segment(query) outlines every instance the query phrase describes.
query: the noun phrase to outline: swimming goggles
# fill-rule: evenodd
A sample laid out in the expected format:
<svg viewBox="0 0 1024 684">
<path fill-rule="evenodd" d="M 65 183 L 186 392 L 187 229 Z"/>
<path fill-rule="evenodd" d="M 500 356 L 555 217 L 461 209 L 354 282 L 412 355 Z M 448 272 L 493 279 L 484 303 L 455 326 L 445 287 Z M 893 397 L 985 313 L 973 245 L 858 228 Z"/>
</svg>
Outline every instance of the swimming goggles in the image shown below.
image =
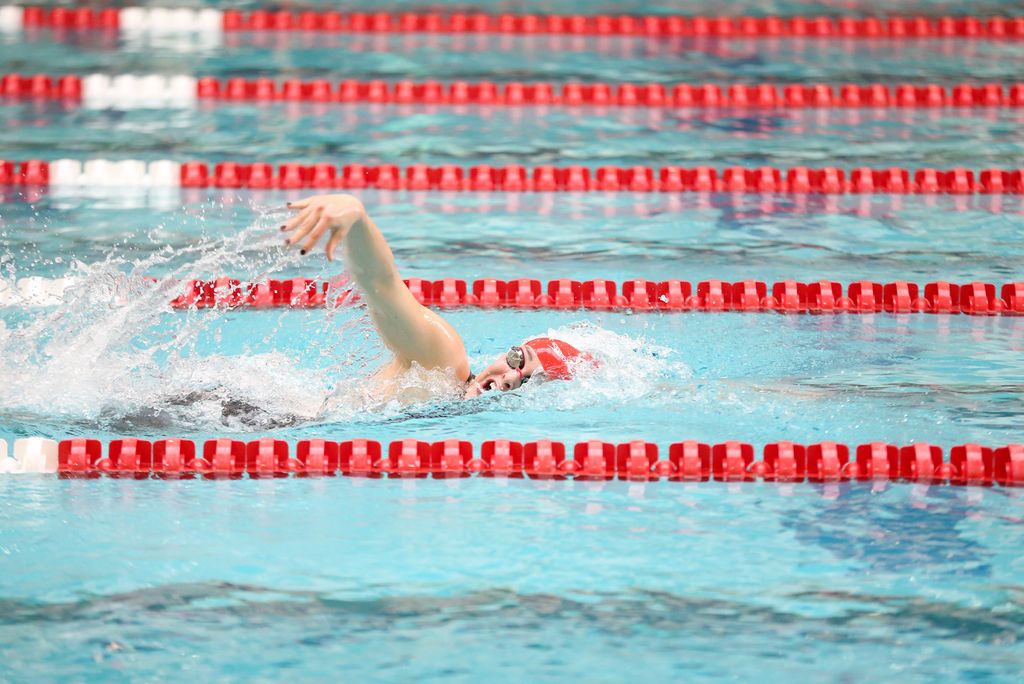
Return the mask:
<svg viewBox="0 0 1024 684">
<path fill-rule="evenodd" d="M 524 383 L 528 380 L 528 376 L 524 376 L 522 369 L 525 367 L 526 357 L 522 346 L 512 345 L 506 355 L 506 361 L 509 367 L 518 372 L 521 382 Z"/>
</svg>

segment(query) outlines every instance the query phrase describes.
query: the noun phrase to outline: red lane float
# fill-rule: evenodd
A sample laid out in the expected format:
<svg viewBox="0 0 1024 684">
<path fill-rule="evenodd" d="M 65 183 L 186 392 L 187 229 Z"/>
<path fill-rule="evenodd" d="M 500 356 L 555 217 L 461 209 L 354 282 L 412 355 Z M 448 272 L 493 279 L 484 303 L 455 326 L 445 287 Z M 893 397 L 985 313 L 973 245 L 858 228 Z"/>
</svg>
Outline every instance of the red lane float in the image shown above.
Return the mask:
<svg viewBox="0 0 1024 684">
<path fill-rule="evenodd" d="M 211 165 L 195 161 L 180 163 L 162 161 L 176 166 L 177 178 L 160 176 L 159 184 L 191 188 L 254 189 L 315 189 L 510 192 L 582 192 L 687 193 L 691 192 L 829 194 L 938 194 L 975 195 L 1024 194 L 1024 169 L 919 169 L 819 168 L 730 167 L 721 170 L 711 167 L 602 167 L 594 171 L 584 166 L 557 167 L 546 165 L 530 168 L 514 165 L 497 168 L 485 164 L 466 168 L 455 165 L 429 166 L 417 163 L 404 168 L 391 164 L 372 166 L 355 163 L 346 165 L 281 163 L 277 167 L 263 162 L 247 164 L 227 161 Z M 49 186 L 51 163 L 41 160 L 0 160 L 0 186 Z M 94 184 L 105 180 L 90 176 L 77 179 L 77 184 Z"/>
<path fill-rule="evenodd" d="M 780 17 L 662 16 L 559 15 L 454 13 L 379 13 L 301 12 L 255 10 L 247 13 L 228 9 L 223 15 L 223 29 L 227 31 L 250 30 L 290 30 L 343 32 L 423 32 L 645 36 L 668 37 L 817 38 L 940 38 L 1011 39 L 1024 37 L 1024 24 L 1019 17 L 937 17 L 912 16 L 881 18 Z"/>
<path fill-rule="evenodd" d="M 550 280 L 545 287 L 539 280 L 521 279 L 506 281 L 489 277 L 471 282 L 450 277 L 435 281 L 412 278 L 403 281 L 415 297 L 424 306 L 532 309 L 567 309 L 702 312 L 774 312 L 786 314 L 959 313 L 970 315 L 1024 315 L 1024 281 L 1003 284 L 1001 288 L 992 283 L 974 282 L 962 285 L 941 281 L 920 286 L 906 281 L 883 283 L 859 281 L 844 285 L 836 281 L 799 282 L 791 280 L 771 283 L 747 280 L 732 283 L 718 280 L 699 281 L 695 289 L 688 281 L 674 280 L 663 281 L 631 280 L 620 284 L 606 279 L 579 281 L 568 279 Z M 245 283 L 227 277 L 209 281 L 189 280 L 170 306 L 176 309 L 311 307 L 334 306 L 359 301 L 348 281 L 327 282 L 304 278 Z"/>
<path fill-rule="evenodd" d="M 74 30 L 115 29 L 119 27 L 121 10 L 117 8 L 59 7 L 50 8 L 35 6 L 26 6 L 21 9 L 20 23 L 23 28 L 47 28 L 61 30 Z"/>
<path fill-rule="evenodd" d="M 181 76 L 192 93 L 173 88 L 174 78 L 162 77 L 163 92 L 152 92 L 148 95 L 181 99 L 184 105 L 199 99 L 210 101 L 268 101 L 440 105 L 527 106 L 531 105 L 568 107 L 593 106 L 704 108 L 848 108 L 1024 107 L 1024 83 L 964 83 L 949 87 L 938 85 L 833 84 L 781 85 L 772 83 L 720 85 L 716 84 L 696 84 L 570 83 L 566 84 L 473 82 L 461 81 L 357 81 L 246 79 Z M 112 103 L 125 96 L 115 88 L 119 79 L 11 73 L 0 75 L 0 97 L 19 99 L 99 100 Z"/>
<path fill-rule="evenodd" d="M 711 167 L 663 167 L 659 169 L 644 167 L 603 167 L 594 172 L 583 166 L 558 167 L 543 165 L 531 169 L 515 165 L 499 168 L 483 165 L 466 168 L 455 165 L 429 166 L 417 163 L 409 166 L 349 164 L 336 168 L 328 164 L 305 165 L 286 163 L 278 165 L 276 176 L 270 164 L 244 164 L 225 161 L 211 168 L 199 161 L 181 164 L 180 185 L 186 187 L 253 188 L 326 188 L 430 191 L 645 192 L 805 193 L 826 194 L 861 193 L 894 194 L 1024 194 L 1024 169 L 916 169 L 855 169 L 794 167 L 787 169 L 771 168 L 728 168 L 721 171 Z M 12 169 L 12 183 L 19 179 Z"/>
<path fill-rule="evenodd" d="M 99 440 L 79 438 L 61 441 L 58 446 L 58 471 L 63 477 L 192 478 L 220 478 L 304 476 L 341 476 L 379 478 L 460 478 L 472 476 L 595 481 L 611 480 L 696 482 L 712 480 L 726 482 L 793 482 L 890 481 L 940 485 L 985 486 L 1024 486 L 1024 445 L 1014 444 L 996 448 L 970 443 L 951 447 L 947 461 L 940 446 L 924 443 L 897 445 L 875 442 L 851 446 L 830 441 L 807 445 L 785 441 L 765 444 L 757 460 L 754 445 L 734 440 L 716 444 L 686 441 L 669 444 L 666 460 L 659 459 L 659 445 L 640 440 L 617 444 L 593 439 L 571 445 L 549 440 L 522 443 L 508 440 L 483 441 L 477 454 L 469 441 L 452 439 L 431 443 L 414 439 L 398 440 L 384 446 L 377 441 L 357 439 L 339 442 L 321 439 L 302 440 L 295 445 L 294 459 L 288 442 L 271 438 L 253 440 L 213 439 L 198 446 L 190 440 L 170 439 L 153 442 L 129 438 L 111 441 L 105 456 Z"/>
<path fill-rule="evenodd" d="M 207 77 L 198 79 L 196 93 L 198 99 L 233 100 L 384 103 L 429 105 L 506 105 L 667 107 L 694 108 L 759 108 L 772 107 L 795 108 L 850 108 L 1019 107 L 1024 106 L 1024 83 L 964 83 L 949 88 L 936 84 L 917 85 L 845 84 L 778 85 L 773 83 L 721 85 L 713 84 L 692 84 L 570 83 L 566 84 L 473 82 L 403 81 L 394 82 L 345 80 L 336 85 L 329 81 L 219 79 Z"/>
<path fill-rule="evenodd" d="M 1024 18 L 1009 16 L 933 16 L 915 15 L 880 17 L 768 16 L 590 15 L 529 14 L 461 12 L 353 12 L 269 9 L 237 10 L 189 10 L 158 8 L 77 8 L 28 6 L 21 9 L 12 8 L 19 28 L 48 28 L 62 30 L 115 29 L 143 31 L 168 30 L 168 22 L 174 30 L 239 31 L 291 31 L 405 33 L 479 33 L 669 37 L 894 39 L 946 38 L 1002 40 L 1024 38 Z"/>
</svg>

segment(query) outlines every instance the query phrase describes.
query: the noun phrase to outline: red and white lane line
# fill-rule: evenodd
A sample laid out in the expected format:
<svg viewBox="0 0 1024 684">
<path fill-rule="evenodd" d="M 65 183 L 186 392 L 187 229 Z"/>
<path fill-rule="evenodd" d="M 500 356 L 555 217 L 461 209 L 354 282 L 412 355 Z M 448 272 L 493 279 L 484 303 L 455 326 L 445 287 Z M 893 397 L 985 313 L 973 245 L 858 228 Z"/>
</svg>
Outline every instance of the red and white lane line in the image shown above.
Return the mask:
<svg viewBox="0 0 1024 684">
<path fill-rule="evenodd" d="M 899 40 L 929 38 L 1012 40 L 1024 38 L 1024 17 L 988 16 L 929 17 L 920 15 L 876 17 L 769 16 L 761 17 L 619 15 L 561 15 L 410 12 L 377 12 L 299 11 L 257 9 L 246 12 L 234 10 L 134 7 L 114 8 L 7 6 L 0 8 L 0 30 L 16 31 L 37 28 L 64 30 L 117 30 L 142 33 L 264 31 L 477 33 L 722 38 L 821 39 L 886 39 Z"/>
<path fill-rule="evenodd" d="M 582 309 L 602 311 L 723 312 L 773 312 L 789 314 L 896 313 L 935 313 L 977 315 L 1024 315 L 1024 281 L 998 284 L 981 282 L 958 284 L 947 281 L 930 282 L 923 286 L 907 281 L 888 282 L 858 281 L 844 285 L 834 281 L 783 281 L 771 283 L 755 280 L 738 281 L 706 280 L 693 284 L 683 280 L 652 281 L 637 279 L 617 283 L 607 279 L 581 281 L 565 278 L 550 280 L 544 285 L 540 280 L 483 278 L 470 282 L 452 277 L 434 281 L 412 278 L 404 282 L 420 304 L 442 308 L 461 307 L 535 309 Z M 176 309 L 254 307 L 259 308 L 282 307 L 305 308 L 354 302 L 350 283 L 329 283 L 303 277 L 246 284 L 227 277 L 209 281 L 190 280 L 170 305 Z"/>
<path fill-rule="evenodd" d="M 270 79 L 217 78 L 180 75 L 89 74 L 84 76 L 11 73 L 0 75 L 0 97 L 18 100 L 54 99 L 95 108 L 191 108 L 199 102 L 299 102 L 389 104 L 444 106 L 631 107 L 723 109 L 896 108 L 902 109 L 956 107 L 983 108 L 1024 107 L 1024 83 L 964 83 L 950 87 L 934 84 L 772 84 L 692 84 L 574 83 L 562 84 L 477 81 L 387 81 Z"/>
<path fill-rule="evenodd" d="M 652 281 L 637 279 L 618 282 L 607 279 L 579 281 L 565 278 L 549 280 L 480 278 L 474 281 L 450 278 L 432 281 L 412 277 L 404 282 L 421 305 L 443 308 L 474 307 L 483 309 L 629 311 L 638 312 L 774 312 L 784 314 L 838 314 L 911 313 L 1024 316 L 1024 281 L 1003 283 L 934 281 L 923 285 L 901 280 L 889 282 L 857 281 L 846 284 L 828 280 L 810 281 L 785 280 L 772 283 L 756 280 L 729 281 L 707 280 L 694 283 L 683 280 Z M 181 310 L 216 309 L 318 308 L 355 304 L 360 299 L 346 280 L 323 281 L 300 277 L 251 283 L 223 277 L 213 280 L 193 280 L 169 283 L 170 307 Z M 32 276 L 13 282 L 0 279 L 0 306 L 46 306 L 62 304 L 67 292 L 79 286 L 75 279 Z M 111 304 L 127 302 L 125 294 Z"/>
<path fill-rule="evenodd" d="M 29 276 L 14 280 L 0 278 L 0 307 L 17 306 L 21 307 L 54 306 L 60 305 L 64 301 L 65 293 L 76 286 L 77 280 L 69 277 L 49 278 L 38 276 Z"/>
<path fill-rule="evenodd" d="M 106 187 L 135 188 L 176 188 L 181 186 L 181 164 L 170 160 L 160 160 L 148 162 L 137 160 L 119 160 L 93 159 L 84 161 L 64 159 L 51 162 L 40 162 L 34 166 L 30 162 L 14 168 L 20 170 L 20 180 L 16 169 L 13 176 L 7 176 L 6 162 L 0 161 L 0 185 L 23 185 L 32 186 L 100 188 Z"/>
<path fill-rule="evenodd" d="M 128 33 L 224 33 L 224 12 L 216 9 L 158 8 L 144 8 L 138 7 L 116 8 L 61 7 L 47 8 L 35 6 L 8 6 L 0 7 L 0 31 L 12 32 L 42 28 L 61 30 L 118 30 Z"/>
<path fill-rule="evenodd" d="M 941 169 L 804 167 L 730 167 L 719 169 L 707 166 L 628 167 L 540 166 L 529 168 L 514 164 L 503 167 L 413 164 L 403 167 L 393 164 L 371 165 L 352 163 L 340 166 L 330 163 L 286 164 L 222 162 L 213 165 L 195 161 L 85 160 L 62 159 L 49 162 L 41 160 L 0 160 L 0 186 L 63 187 L 165 187 L 247 189 L 367 189 L 458 192 L 534 192 L 735 193 L 976 195 L 1024 194 L 1024 169 Z"/>
<path fill-rule="evenodd" d="M 134 479 L 229 478 L 269 478 L 290 476 L 339 476 L 379 478 L 462 478 L 471 476 L 594 481 L 749 482 L 753 481 L 831 483 L 846 481 L 901 482 L 932 485 L 986 486 L 1024 486 L 1024 444 L 1011 444 L 996 448 L 970 443 L 953 446 L 946 457 L 940 446 L 922 442 L 904 445 L 875 442 L 851 445 L 828 441 L 808 445 L 785 441 L 764 444 L 758 460 L 754 445 L 736 440 L 713 444 L 690 441 L 671 442 L 663 460 L 656 443 L 639 440 L 616 444 L 593 439 L 572 444 L 547 439 L 524 443 L 501 439 L 484 441 L 477 450 L 469 441 L 452 439 L 431 443 L 410 438 L 383 445 L 375 440 L 355 439 L 340 442 L 321 439 L 302 440 L 295 444 L 294 459 L 288 442 L 267 437 L 247 442 L 225 438 L 209 440 L 198 446 L 190 439 L 145 440 L 130 438 L 114 440 L 105 447 L 99 440 L 80 438 L 59 441 L 32 436 L 14 441 L 13 457 L 8 457 L 6 440 L 0 440 L 0 473 L 59 473 L 62 477 L 97 478 L 101 475 Z"/>
</svg>

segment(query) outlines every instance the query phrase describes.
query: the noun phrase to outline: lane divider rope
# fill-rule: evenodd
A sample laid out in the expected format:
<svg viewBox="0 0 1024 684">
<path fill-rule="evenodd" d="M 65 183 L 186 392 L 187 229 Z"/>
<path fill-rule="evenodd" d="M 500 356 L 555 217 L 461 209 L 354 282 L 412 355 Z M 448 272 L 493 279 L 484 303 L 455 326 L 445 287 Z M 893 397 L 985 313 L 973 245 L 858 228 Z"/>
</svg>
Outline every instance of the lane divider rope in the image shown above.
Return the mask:
<svg viewBox="0 0 1024 684">
<path fill-rule="evenodd" d="M 225 438 L 209 440 L 199 446 L 187 439 L 146 440 L 131 438 L 110 441 L 105 451 L 100 440 L 81 438 L 59 441 L 34 437 L 15 440 L 13 457 L 7 457 L 7 442 L 0 439 L 0 473 L 57 473 L 65 477 L 186 478 L 316 476 L 341 476 L 380 478 L 459 478 L 473 476 L 548 479 L 705 482 L 710 480 L 732 482 L 748 481 L 793 482 L 889 481 L 939 485 L 986 486 L 1024 486 L 1024 444 L 1012 444 L 997 448 L 971 443 L 951 447 L 946 461 L 941 447 L 923 442 L 900 446 L 876 441 L 852 446 L 829 441 L 806 445 L 785 441 L 765 444 L 757 460 L 753 444 L 735 441 L 712 444 L 686 440 L 669 445 L 666 459 L 660 459 L 658 444 L 638 440 L 618 444 L 591 439 L 570 445 L 548 439 L 525 443 L 506 440 L 487 440 L 476 451 L 469 441 L 453 439 L 431 443 L 407 438 L 384 445 L 374 440 L 355 439 L 340 442 L 320 439 L 298 441 L 292 458 L 289 442 L 268 437 L 247 442 Z"/>
<path fill-rule="evenodd" d="M 769 83 L 720 85 L 704 84 L 569 83 L 565 84 L 478 81 L 340 81 L 261 78 L 257 79 L 125 74 L 114 76 L 102 74 L 52 76 L 44 74 L 26 75 L 10 73 L 0 76 L 0 97 L 19 99 L 59 99 L 98 108 L 194 107 L 198 101 L 319 102 L 438 105 L 533 106 L 588 106 L 706 108 L 864 108 L 1024 107 L 1024 83 L 963 83 L 950 87 L 934 84 L 781 84 Z"/>
<path fill-rule="evenodd" d="M 403 281 L 422 305 L 449 308 L 473 306 L 480 308 L 617 310 L 679 312 L 775 312 L 787 314 L 914 313 L 985 315 L 1024 315 L 1024 281 L 997 284 L 982 282 L 959 284 L 940 280 L 922 285 L 905 281 L 888 282 L 858 281 L 845 285 L 834 281 L 801 282 L 793 280 L 775 282 L 704 280 L 693 285 L 685 280 L 653 281 L 638 279 L 618 283 L 605 279 L 586 280 L 557 279 L 546 282 L 528 278 L 508 280 L 485 278 L 469 282 L 454 277 L 434 281 L 412 278 Z M 345 277 L 326 282 L 302 277 L 251 283 L 224 277 L 213 280 L 194 280 L 171 284 L 177 294 L 169 304 L 174 309 L 305 308 L 358 304 L 359 297 Z M 73 278 L 49 279 L 37 276 L 19 279 L 13 286 L 0 280 L 0 305 L 54 305 L 62 302 L 66 292 L 78 286 Z"/>
<path fill-rule="evenodd" d="M 1024 16 L 947 16 L 931 17 L 919 15 L 876 17 L 775 16 L 759 17 L 622 15 L 562 15 L 407 12 L 379 12 L 297 11 L 257 9 L 251 11 L 146 7 L 111 8 L 6 6 L 0 8 L 0 30 L 13 31 L 42 28 L 61 30 L 105 29 L 139 33 L 265 31 L 483 33 L 669 37 L 894 39 L 946 38 L 1004 40 L 1024 39 Z"/>
<path fill-rule="evenodd" d="M 605 279 L 582 281 L 562 279 L 548 281 L 545 291 L 538 279 L 501 280 L 489 278 L 471 282 L 454 278 L 432 281 L 414 278 L 403 281 L 422 305 L 442 307 L 473 306 L 483 308 L 628 310 L 639 311 L 761 312 L 800 313 L 938 313 L 978 315 L 1024 315 L 1024 282 L 1005 283 L 1000 290 L 992 283 L 977 282 L 961 285 L 944 281 L 928 283 L 923 288 L 912 282 L 900 281 L 883 284 L 869 281 L 853 282 L 846 286 L 834 281 L 801 282 L 783 281 L 770 284 L 753 280 L 730 282 L 718 280 L 699 281 L 694 289 L 689 281 L 677 280 L 660 281 L 630 280 L 621 284 Z M 225 278 L 212 281 L 189 281 L 184 292 L 170 303 L 173 308 L 295 307 L 301 308 L 352 303 L 353 291 L 347 282 L 340 285 L 303 278 L 243 284 L 236 280 Z"/>
<path fill-rule="evenodd" d="M 934 169 L 806 167 L 731 167 L 720 169 L 708 166 L 622 167 L 604 166 L 593 169 L 583 166 L 473 166 L 412 164 L 408 166 L 316 163 L 312 164 L 282 163 L 277 166 L 261 162 L 249 164 L 227 161 L 212 165 L 196 161 L 189 162 L 92 159 L 85 161 L 62 159 L 51 162 L 40 160 L 0 161 L 0 186 L 94 186 L 259 189 L 367 189 L 428 191 L 577 192 L 677 192 L 860 194 L 1024 194 L 1024 169 Z"/>
</svg>

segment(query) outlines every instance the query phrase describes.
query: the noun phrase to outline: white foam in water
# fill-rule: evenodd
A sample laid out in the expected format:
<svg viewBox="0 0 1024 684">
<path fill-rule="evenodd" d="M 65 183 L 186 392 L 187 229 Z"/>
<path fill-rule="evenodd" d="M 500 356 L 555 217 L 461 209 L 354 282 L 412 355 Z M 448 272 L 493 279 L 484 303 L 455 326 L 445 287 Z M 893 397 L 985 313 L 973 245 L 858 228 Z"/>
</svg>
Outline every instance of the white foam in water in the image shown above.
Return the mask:
<svg viewBox="0 0 1024 684">
<path fill-rule="evenodd" d="M 584 362 L 579 365 L 573 383 L 545 383 L 557 392 L 556 402 L 560 407 L 573 408 L 591 405 L 596 398 L 607 400 L 614 404 L 647 396 L 662 383 L 670 382 L 673 389 L 679 380 L 691 378 L 693 372 L 675 354 L 674 350 L 654 344 L 642 338 L 635 338 L 598 327 L 589 323 L 581 323 L 547 331 L 546 336 L 561 339 L 576 347 L 593 355 L 600 364 L 595 368 Z"/>
<path fill-rule="evenodd" d="M 16 284 L 18 303 L 24 306 L 51 306 L 58 305 L 64 301 L 64 294 L 67 288 L 73 284 L 73 280 L 68 278 L 49 279 L 37 276 L 32 276 L 19 279 Z"/>
<path fill-rule="evenodd" d="M 672 348 L 654 343 L 644 337 L 621 334 L 585 321 L 563 327 L 527 332 L 529 338 L 545 336 L 563 340 L 598 359 L 597 367 L 582 361 L 572 382 L 552 381 L 528 382 L 519 390 L 502 397 L 500 403 L 516 409 L 549 410 L 568 410 L 585 409 L 597 403 L 610 406 L 641 405 L 645 401 L 691 406 L 703 411 L 713 406 L 749 413 L 775 413 L 780 420 L 790 420 L 795 416 L 778 413 L 787 411 L 786 405 L 773 400 L 778 388 L 753 387 L 747 382 L 696 377 L 681 353 Z M 482 368 L 493 362 L 504 350 L 496 349 L 490 353 L 472 359 L 472 369 Z M 475 401 L 494 401 L 491 391 Z M 515 344 L 526 340 L 510 339 L 507 344 Z"/>
<path fill-rule="evenodd" d="M 599 362 L 596 367 L 585 361 L 578 363 L 573 382 L 549 381 L 527 383 L 516 393 L 526 407 L 541 408 L 573 409 L 592 405 L 597 398 L 614 404 L 637 399 L 666 388 L 674 392 L 680 381 L 685 381 L 692 376 L 691 370 L 672 349 L 654 344 L 643 338 L 622 334 L 585 322 L 568 326 L 531 332 L 528 337 L 550 337 L 563 340 L 594 357 Z M 496 349 L 491 353 L 472 359 L 472 367 L 477 370 L 492 363 L 504 351 Z M 526 340 L 509 339 L 508 344 L 517 344 Z M 482 400 L 488 401 L 487 392 Z"/>
<path fill-rule="evenodd" d="M 131 265 L 131 274 L 123 273 L 128 264 L 116 258 L 101 264 L 74 263 L 64 279 L 22 278 L 12 290 L 10 281 L 0 280 L 0 299 L 6 293 L 22 306 L 15 321 L 0 327 L 0 413 L 28 423 L 54 420 L 101 429 L 151 424 L 154 429 L 220 430 L 227 427 L 239 430 L 256 430 L 308 421 L 318 416 L 339 379 L 365 377 L 376 367 L 378 359 L 365 350 L 365 310 L 343 309 L 301 319 L 309 336 L 308 349 L 286 353 L 274 351 L 276 337 L 286 326 L 287 309 L 250 315 L 272 317 L 269 330 L 261 321 L 253 352 L 228 356 L 198 349 L 200 336 L 217 335 L 226 312 L 214 310 L 193 313 L 172 311 L 168 304 L 180 291 L 180 281 L 226 273 L 251 281 L 260 281 L 288 266 L 306 262 L 294 251 L 277 249 L 280 233 L 264 226 L 255 226 L 230 236 L 175 251 L 163 249 Z M 171 270 L 170 277 L 157 283 L 146 282 L 141 275 L 169 269 L 169 263 L 186 263 Z M 51 305 L 45 309 L 23 308 L 28 302 Z"/>
<path fill-rule="evenodd" d="M 160 414 L 149 416 L 155 420 L 167 419 L 184 424 L 217 425 L 240 431 L 258 430 L 311 421 L 318 416 L 331 389 L 329 375 L 318 369 L 300 368 L 293 358 L 278 351 L 240 356 L 213 355 L 193 358 L 187 366 L 188 373 L 174 370 L 166 375 L 156 402 L 161 407 Z"/>
</svg>

